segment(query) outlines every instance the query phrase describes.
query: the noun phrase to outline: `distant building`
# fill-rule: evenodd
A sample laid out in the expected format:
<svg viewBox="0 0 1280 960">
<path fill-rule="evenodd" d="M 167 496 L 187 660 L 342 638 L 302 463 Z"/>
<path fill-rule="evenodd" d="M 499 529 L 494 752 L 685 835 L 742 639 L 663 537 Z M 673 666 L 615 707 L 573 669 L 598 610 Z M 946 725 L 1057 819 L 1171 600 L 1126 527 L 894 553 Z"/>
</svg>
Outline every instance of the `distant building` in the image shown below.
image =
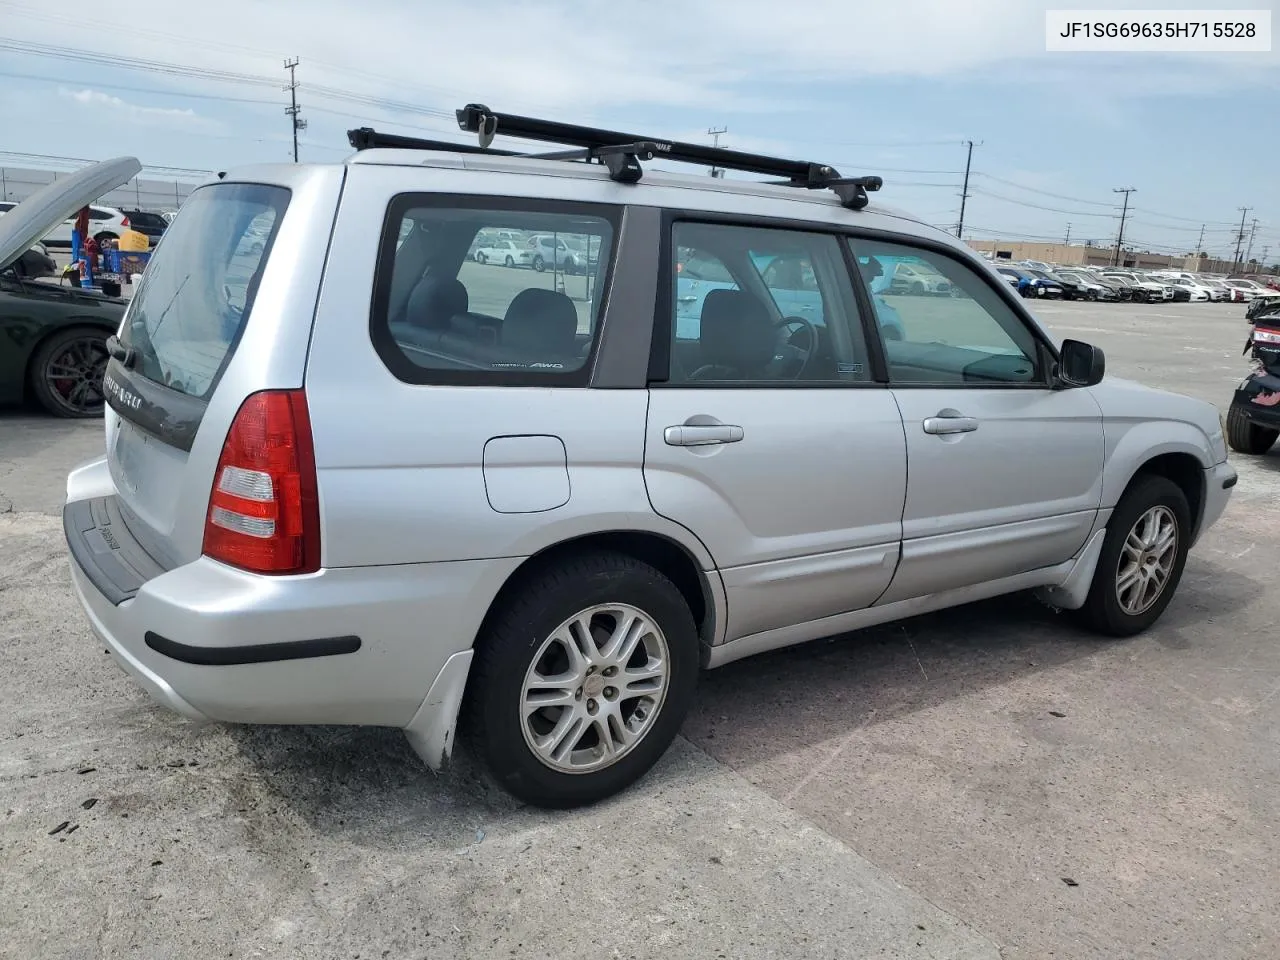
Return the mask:
<svg viewBox="0 0 1280 960">
<path fill-rule="evenodd" d="M 991 253 L 996 260 L 1035 260 L 1063 266 L 1109 266 L 1113 264 L 1114 247 L 997 240 L 967 240 L 967 244 L 978 252 Z M 1127 268 L 1178 270 L 1197 273 L 1230 273 L 1234 267 L 1231 261 L 1213 259 L 1206 256 L 1175 256 L 1125 249 L 1122 253 L 1120 265 Z M 1240 272 L 1260 272 L 1255 261 L 1241 267 Z"/>
</svg>

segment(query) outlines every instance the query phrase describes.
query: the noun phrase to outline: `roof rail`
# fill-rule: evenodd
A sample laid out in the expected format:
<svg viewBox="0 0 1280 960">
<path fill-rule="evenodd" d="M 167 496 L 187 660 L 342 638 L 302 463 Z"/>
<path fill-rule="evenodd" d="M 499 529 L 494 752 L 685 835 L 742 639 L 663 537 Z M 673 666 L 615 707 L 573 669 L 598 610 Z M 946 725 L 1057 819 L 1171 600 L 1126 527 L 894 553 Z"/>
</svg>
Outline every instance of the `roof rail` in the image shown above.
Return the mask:
<svg viewBox="0 0 1280 960">
<path fill-rule="evenodd" d="M 883 182 L 879 176 L 843 177 L 830 165 L 774 157 L 509 114 L 499 114 L 480 104 L 469 104 L 455 112 L 460 129 L 478 135 L 478 145 L 459 144 L 380 133 L 366 127 L 347 132 L 349 141 L 355 150 L 386 147 L 561 160 L 595 162 L 605 165 L 612 180 L 624 183 L 635 183 L 644 175 L 640 160 L 661 159 L 716 167 L 780 178 L 767 183 L 806 189 L 832 189 L 846 208 L 857 210 L 868 205 L 868 192 L 880 190 Z M 552 143 L 573 149 L 546 153 L 528 153 L 492 148 L 492 140 L 499 133 L 510 137 Z"/>
</svg>

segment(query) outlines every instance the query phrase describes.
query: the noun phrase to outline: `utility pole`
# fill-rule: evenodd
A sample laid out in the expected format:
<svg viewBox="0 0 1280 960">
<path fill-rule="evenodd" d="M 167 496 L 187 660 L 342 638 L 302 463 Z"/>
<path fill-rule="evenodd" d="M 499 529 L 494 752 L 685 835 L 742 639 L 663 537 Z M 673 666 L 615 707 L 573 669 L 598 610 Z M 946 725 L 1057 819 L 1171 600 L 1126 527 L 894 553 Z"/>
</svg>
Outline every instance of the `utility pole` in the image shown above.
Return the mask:
<svg viewBox="0 0 1280 960">
<path fill-rule="evenodd" d="M 1203 241 L 1206 227 L 1203 223 L 1202 226 L 1195 250 L 1196 255 L 1200 255 L 1203 250 Z"/>
<path fill-rule="evenodd" d="M 293 146 L 293 158 L 295 163 L 299 161 L 298 144 L 298 132 L 307 128 L 307 121 L 299 116 L 300 108 L 297 102 L 296 91 L 298 86 L 295 73 L 299 61 L 296 57 L 291 60 L 284 60 L 284 68 L 290 72 L 290 82 L 283 89 L 289 92 L 291 97 L 291 105 L 285 108 L 285 112 L 291 119 Z"/>
<path fill-rule="evenodd" d="M 1066 225 L 1066 229 L 1064 241 L 1064 245 L 1069 245 L 1071 224 L 1069 221 Z"/>
<path fill-rule="evenodd" d="M 1251 221 L 1251 229 L 1250 229 L 1248 245 L 1244 258 L 1246 263 L 1249 261 L 1253 243 L 1255 237 L 1258 220 L 1254 217 Z"/>
<path fill-rule="evenodd" d="M 1270 245 L 1264 245 L 1260 256 L 1259 267 L 1260 270 L 1266 270 L 1267 258 L 1270 249 Z"/>
<path fill-rule="evenodd" d="M 966 202 L 968 196 L 968 185 L 970 174 L 971 161 L 973 148 L 975 144 L 972 140 L 964 141 L 967 145 L 967 156 L 961 198 L 961 206 L 957 228 L 957 237 L 962 239 Z"/>
<path fill-rule="evenodd" d="M 1243 244 L 1245 216 L 1250 208 L 1245 207 L 1240 208 L 1242 214 L 1240 226 L 1237 238 L 1237 244 L 1233 258 L 1233 272 L 1238 270 L 1241 250 Z"/>
<path fill-rule="evenodd" d="M 708 134 L 713 137 L 713 147 L 719 149 L 719 139 L 722 134 L 727 133 L 727 127 L 721 127 L 719 128 L 708 128 Z M 713 165 L 710 171 L 710 175 L 714 178 L 723 178 L 724 170 Z"/>
<path fill-rule="evenodd" d="M 1112 191 L 1124 194 L 1124 203 L 1119 228 L 1115 251 L 1113 257 L 1113 266 L 1121 266 L 1121 256 L 1124 226 L 1127 216 L 1127 208 L 1129 196 L 1132 192 L 1136 192 L 1136 188 L 1117 188 Z"/>
</svg>

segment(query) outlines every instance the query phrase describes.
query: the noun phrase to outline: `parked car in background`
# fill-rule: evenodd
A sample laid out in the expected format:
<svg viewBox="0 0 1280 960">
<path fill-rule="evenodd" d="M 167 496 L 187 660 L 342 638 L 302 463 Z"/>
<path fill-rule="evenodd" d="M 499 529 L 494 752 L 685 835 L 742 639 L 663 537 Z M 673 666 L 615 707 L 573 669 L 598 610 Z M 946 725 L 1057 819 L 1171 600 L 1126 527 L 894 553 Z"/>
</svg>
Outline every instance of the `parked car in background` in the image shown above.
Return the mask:
<svg viewBox="0 0 1280 960">
<path fill-rule="evenodd" d="M 550 268 L 574 272 L 585 268 L 584 260 L 566 243 L 566 238 L 549 235 L 534 235 L 527 240 L 526 248 L 530 255 L 529 264 L 538 273 Z"/>
<path fill-rule="evenodd" d="M 1083 298 L 1089 300 L 1114 301 L 1118 299 L 1117 288 L 1086 270 L 1081 268 L 1064 268 L 1057 270 L 1058 274 L 1075 282 L 1083 291 Z"/>
<path fill-rule="evenodd" d="M 1210 300 L 1216 302 L 1226 301 L 1231 299 L 1230 288 L 1227 287 L 1223 281 L 1215 278 L 1203 278 L 1198 278 L 1198 282 L 1208 290 L 1210 294 Z"/>
<path fill-rule="evenodd" d="M 169 222 L 159 213 L 136 210 L 125 210 L 123 212 L 130 228 L 147 236 L 150 242 L 150 246 L 154 246 L 164 234 Z"/>
<path fill-rule="evenodd" d="M 511 267 L 521 266 L 526 267 L 531 265 L 533 254 L 528 248 L 519 246 L 513 240 L 495 240 L 476 248 L 472 254 L 472 259 L 476 262 L 482 264 L 491 263 Z"/>
<path fill-rule="evenodd" d="M 1147 276 L 1126 271 L 1114 270 L 1101 270 L 1100 276 L 1107 279 L 1127 282 L 1141 292 L 1142 298 L 1149 302 L 1172 300 L 1174 296 L 1173 290 L 1170 284 L 1153 279 Z"/>
<path fill-rule="evenodd" d="M 1021 296 L 1030 298 L 1035 296 L 1035 285 L 1036 279 L 1025 269 L 997 262 L 993 267 L 1010 285 L 1016 289 Z"/>
<path fill-rule="evenodd" d="M 100 243 L 106 240 L 117 240 L 131 225 L 127 216 L 119 209 L 95 205 L 89 205 L 89 235 Z M 70 247 L 72 243 L 72 234 L 78 210 L 72 212 L 71 216 L 52 226 L 44 236 L 38 239 L 43 241 L 49 247 Z M 0 214 L 6 205 L 11 208 L 15 205 L 7 201 L 0 205 Z"/>
<path fill-rule="evenodd" d="M 901 262 L 894 265 L 893 273 L 889 283 L 888 292 L 893 294 L 936 295 L 950 295 L 951 283 L 939 274 L 930 272 L 915 264 Z"/>
<path fill-rule="evenodd" d="M 1186 291 L 1188 301 L 1210 301 L 1212 297 L 1211 289 L 1197 281 L 1181 276 L 1169 276 L 1169 280 L 1175 286 L 1175 291 L 1179 289 Z"/>
<path fill-rule="evenodd" d="M 1063 298 L 1067 300 L 1087 299 L 1087 289 L 1086 284 L 1056 269 L 1048 271 L 1040 271 L 1041 275 L 1062 287 L 1063 291 Z"/>
<path fill-rule="evenodd" d="M 1270 297 L 1280 297 L 1280 290 L 1274 289 L 1249 279 L 1239 278 L 1229 278 L 1223 282 L 1229 287 L 1242 293 L 1242 302 L 1251 302 L 1256 299 Z"/>
<path fill-rule="evenodd" d="M 1032 277 L 1032 287 L 1035 297 L 1049 299 L 1061 299 L 1065 292 L 1061 284 L 1051 279 L 1045 272 L 1029 268 L 1023 268 Z"/>
<path fill-rule="evenodd" d="M 101 195 L 128 181 L 142 169 L 136 159 L 126 158 L 89 166 L 47 185 L 17 205 L 12 205 L 0 222 L 0 402 L 13 403 L 32 397 L 47 411 L 59 417 L 78 418 L 102 416 L 105 400 L 103 377 L 108 361 L 107 338 L 119 329 L 127 304 L 123 298 L 34 275 L 23 258 L 50 228 Z"/>
</svg>

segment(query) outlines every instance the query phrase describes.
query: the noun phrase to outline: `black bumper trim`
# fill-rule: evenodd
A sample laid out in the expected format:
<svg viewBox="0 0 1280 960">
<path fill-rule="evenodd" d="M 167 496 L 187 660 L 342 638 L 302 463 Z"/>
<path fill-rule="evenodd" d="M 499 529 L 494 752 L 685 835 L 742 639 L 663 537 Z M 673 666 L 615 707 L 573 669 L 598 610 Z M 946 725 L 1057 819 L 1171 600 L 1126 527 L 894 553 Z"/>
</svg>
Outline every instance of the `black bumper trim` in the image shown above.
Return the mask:
<svg viewBox="0 0 1280 960">
<path fill-rule="evenodd" d="M 1222 488 L 1224 490 L 1233 488 L 1238 483 L 1238 475 L 1234 475 L 1222 481 Z"/>
<path fill-rule="evenodd" d="M 189 664 L 205 666 L 223 666 L 253 664 L 322 657 L 354 653 L 361 648 L 360 637 L 350 636 L 225 647 L 192 646 L 168 639 L 152 631 L 147 631 L 144 636 L 147 646 L 164 656 Z"/>
<path fill-rule="evenodd" d="M 129 529 L 115 496 L 69 502 L 63 509 L 64 534 L 71 557 L 90 582 L 111 604 L 116 605 L 134 597 L 145 583 L 167 571 L 167 567 L 148 554 Z"/>
</svg>

